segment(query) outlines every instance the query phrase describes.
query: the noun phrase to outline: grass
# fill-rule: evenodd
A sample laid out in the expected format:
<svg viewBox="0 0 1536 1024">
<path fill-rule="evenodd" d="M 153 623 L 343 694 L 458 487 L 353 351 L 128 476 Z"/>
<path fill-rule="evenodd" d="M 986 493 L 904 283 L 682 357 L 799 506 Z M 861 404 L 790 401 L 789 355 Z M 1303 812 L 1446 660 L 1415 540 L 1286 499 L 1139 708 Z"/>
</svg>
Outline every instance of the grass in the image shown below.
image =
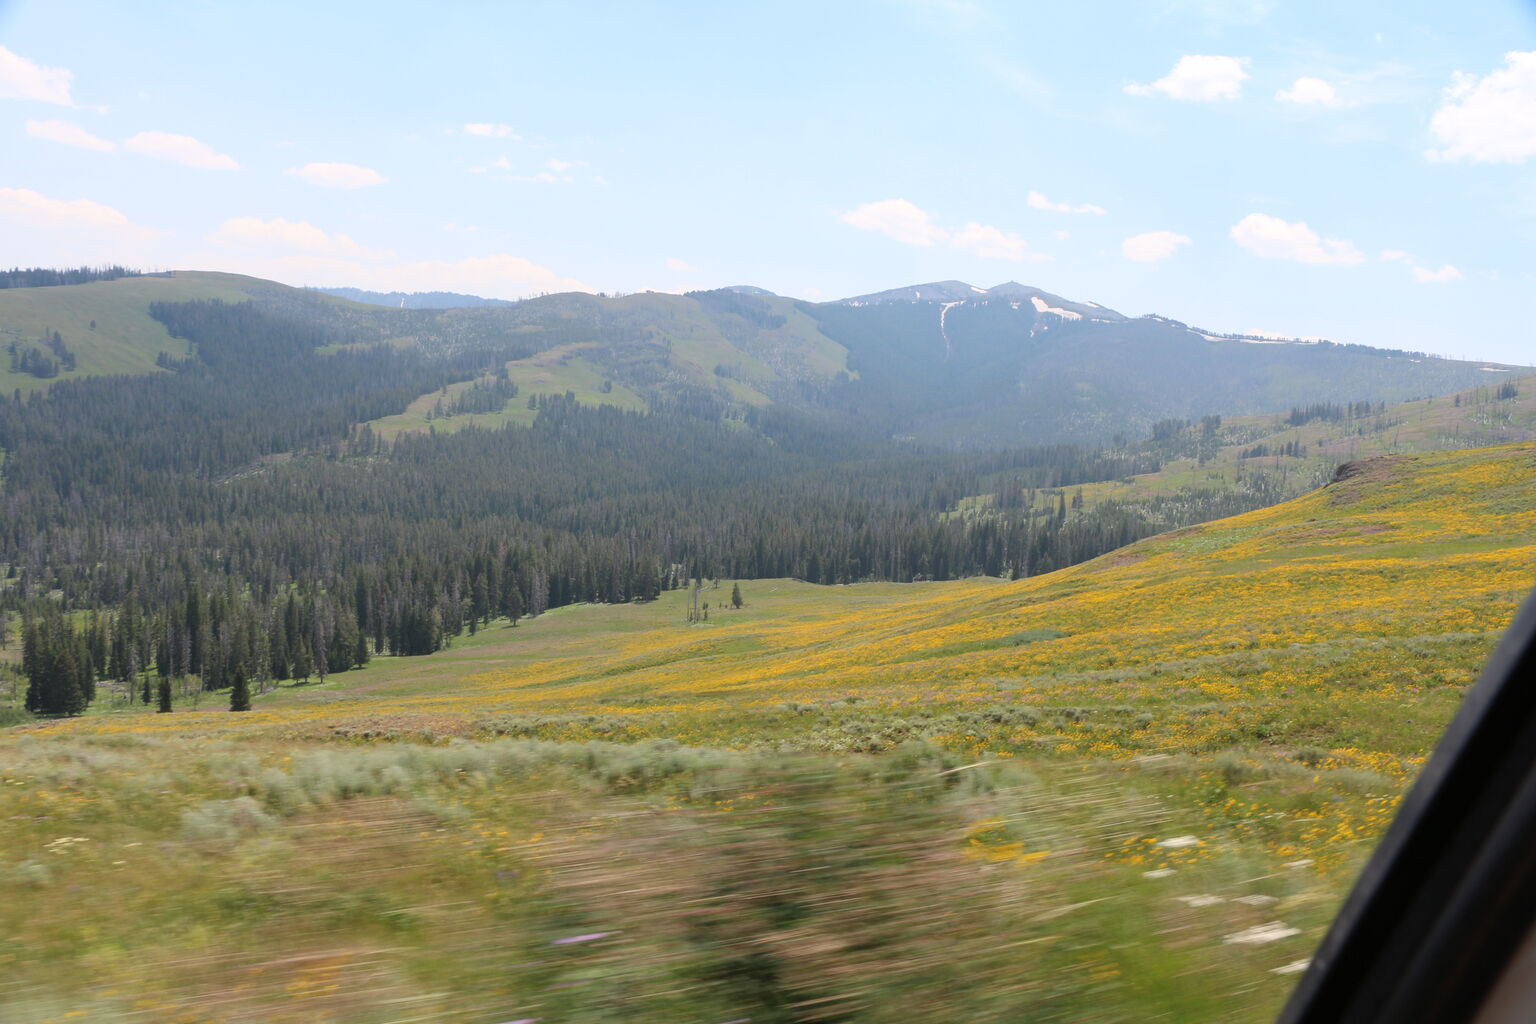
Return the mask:
<svg viewBox="0 0 1536 1024">
<path fill-rule="evenodd" d="M 452 432 L 471 426 L 493 428 L 508 424 L 531 425 L 537 413 L 527 405 L 532 396 L 574 394 L 578 401 L 588 406 L 609 405 L 642 412 L 646 407 L 644 399 L 632 390 L 607 378 L 601 369 L 579 355 L 592 344 L 573 344 L 553 349 L 529 358 L 506 363 L 508 378 L 518 386 L 519 393 L 498 412 L 428 417 L 438 402 L 447 402 L 472 386 L 475 380 L 454 383 L 414 399 L 404 412 L 369 422 L 375 434 L 391 440 L 402 433 L 432 430 Z"/>
<path fill-rule="evenodd" d="M 1076 568 L 1026 580 L 818 587 L 792 581 L 744 581 L 746 606 L 689 626 L 681 592 L 648 604 L 565 608 L 516 625 L 496 623 L 428 658 L 378 658 L 365 669 L 260 695 L 253 713 L 228 715 L 221 694 L 169 716 L 112 704 L 79 719 L 25 724 L 0 733 L 0 926 L 0 996 L 14 1020 L 375 1021 L 403 1020 L 890 1021 L 1268 1020 L 1489 652 L 1536 576 L 1536 444 L 1403 456 L 1288 504 L 1155 538 Z"/>
<path fill-rule="evenodd" d="M 162 324 L 150 317 L 147 309 L 152 301 L 186 301 L 216 299 L 228 302 L 246 301 L 252 288 L 279 289 L 283 286 L 239 275 L 203 272 L 175 272 L 172 277 L 141 276 L 78 285 L 0 290 L 0 348 L 14 341 L 33 342 L 56 329 L 77 359 L 77 371 L 61 374 L 52 381 L 99 375 L 134 375 L 162 372 L 154 362 L 161 352 L 179 358 L 189 355 L 186 341 L 172 338 Z M 0 390 L 8 394 L 19 388 L 23 393 L 47 386 L 51 381 L 4 369 L 9 364 L 0 364 Z"/>
<path fill-rule="evenodd" d="M 1254 471 L 1282 475 L 1289 493 L 1298 496 L 1328 477 L 1339 463 L 1387 455 L 1473 448 L 1536 439 L 1536 376 L 1514 379 L 1519 393 L 1513 398 L 1497 400 L 1495 385 L 1387 406 L 1383 413 L 1351 421 L 1316 421 L 1292 427 L 1283 415 L 1260 415 L 1224 419 L 1219 436 L 1222 442 L 1214 456 L 1203 463 L 1193 457 L 1174 460 L 1157 473 L 1067 488 L 1083 495 L 1085 506 L 1112 500 L 1132 503 L 1191 489 L 1231 490 Z M 1270 455 L 1245 459 L 1240 456 L 1261 444 L 1273 451 L 1293 442 L 1304 447 L 1305 456 Z M 1042 492 L 1036 500 L 1041 508 L 1053 507 L 1054 494 Z M 967 500 L 964 507 L 984 507 L 990 503 L 990 495 Z"/>
<path fill-rule="evenodd" d="M 726 327 L 689 300 L 663 293 L 638 293 L 613 300 L 613 315 L 647 325 L 649 337 L 607 355 L 662 363 L 669 379 L 683 380 L 710 391 L 722 391 L 733 402 L 760 407 L 770 403 L 769 391 L 795 373 L 820 382 L 847 370 L 847 350 L 820 333 L 814 320 L 788 300 L 771 299 L 772 311 L 784 317 L 784 325 L 742 337 L 728 336 Z M 580 403 L 643 410 L 649 406 L 644 394 L 613 379 L 614 374 L 586 356 L 602 347 L 598 342 L 577 342 L 505 364 L 509 375 L 521 392 L 499 412 L 427 419 L 435 404 L 471 386 L 471 380 L 451 384 L 444 390 L 417 397 L 403 412 L 370 422 L 373 432 L 389 439 L 403 432 L 455 431 L 468 426 L 497 427 L 510 423 L 529 425 L 535 417 L 526 404 L 529 396 L 573 393 Z"/>
</svg>

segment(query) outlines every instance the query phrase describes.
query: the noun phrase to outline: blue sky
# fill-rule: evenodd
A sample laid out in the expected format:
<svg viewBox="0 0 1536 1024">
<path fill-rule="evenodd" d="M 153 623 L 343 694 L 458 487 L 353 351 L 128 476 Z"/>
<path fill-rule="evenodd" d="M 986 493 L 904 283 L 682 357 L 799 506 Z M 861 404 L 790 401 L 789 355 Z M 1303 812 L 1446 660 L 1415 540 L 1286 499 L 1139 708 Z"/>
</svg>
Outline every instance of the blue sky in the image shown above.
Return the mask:
<svg viewBox="0 0 1536 1024">
<path fill-rule="evenodd" d="M 672 290 L 746 283 L 821 300 L 950 277 L 985 286 L 1012 279 L 1135 314 L 1156 311 L 1209 329 L 1274 333 L 1536 363 L 1536 6 L 1505 0 L 1474 4 L 1172 0 L 1053 5 L 957 0 L 846 0 L 749 6 L 712 3 L 64 3 L 0 2 L 0 265 L 115 261 L 148 267 L 239 270 L 292 283 L 520 296 L 553 290 Z"/>
</svg>

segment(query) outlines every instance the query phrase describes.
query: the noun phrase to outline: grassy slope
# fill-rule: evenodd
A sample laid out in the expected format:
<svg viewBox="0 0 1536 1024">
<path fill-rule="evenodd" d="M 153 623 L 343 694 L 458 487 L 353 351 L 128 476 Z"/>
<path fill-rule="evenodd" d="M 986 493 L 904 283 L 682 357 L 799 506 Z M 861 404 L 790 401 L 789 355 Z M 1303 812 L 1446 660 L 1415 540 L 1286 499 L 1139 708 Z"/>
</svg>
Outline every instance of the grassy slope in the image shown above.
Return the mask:
<svg viewBox="0 0 1536 1024">
<path fill-rule="evenodd" d="M 620 321 L 643 325 L 654 338 L 666 341 L 665 361 L 670 377 L 712 391 L 722 391 L 732 402 L 759 407 L 769 404 L 772 389 L 792 377 L 828 378 L 847 371 L 847 350 L 820 333 L 814 320 L 788 300 L 773 300 L 772 310 L 786 317 L 782 328 L 749 331 L 750 341 L 739 345 L 726 335 L 719 320 L 708 315 L 693 299 L 669 294 L 647 292 L 617 298 L 591 300 Z M 530 395 L 572 393 L 586 405 L 612 405 L 627 409 L 645 409 L 645 396 L 617 380 L 614 373 L 603 369 L 596 353 L 584 358 L 580 352 L 600 348 L 599 341 L 569 344 L 506 365 L 513 380 L 518 383 L 521 394 L 498 413 L 435 418 L 429 425 L 437 431 L 454 431 L 470 425 L 492 427 L 510 423 L 528 424 L 534 418 L 525 401 Z M 428 429 L 427 412 L 444 393 L 437 392 L 417 397 L 404 412 L 370 422 L 372 430 L 384 437 Z M 448 395 L 468 387 L 470 381 L 449 386 Z M 612 390 L 602 391 L 605 380 Z"/>
<path fill-rule="evenodd" d="M 207 272 L 177 272 L 171 277 L 145 276 L 66 286 L 0 290 L 0 347 L 13 340 L 34 341 L 48 331 L 57 330 L 78 359 L 75 373 L 61 373 L 54 381 L 96 375 L 141 374 L 159 372 L 154 360 L 162 351 L 178 358 L 188 355 L 186 342 L 171 338 L 162 324 L 148 316 L 148 305 L 154 301 L 187 301 L 212 298 L 230 302 L 247 300 L 250 288 L 277 289 L 284 286 L 239 275 Z M 7 394 L 18 387 L 25 392 L 51 383 L 25 374 L 10 372 L 0 363 L 0 388 Z M 90 330 L 90 321 L 96 321 L 96 330 Z"/>
<path fill-rule="evenodd" d="M 386 1021 L 408 1004 L 421 1020 L 477 1019 L 793 1020 L 796 1002 L 839 1000 L 855 1020 L 1269 1020 L 1295 975 L 1273 973 L 1304 957 L 1536 572 L 1536 444 L 1495 449 L 1399 456 L 1299 501 L 1160 537 L 1072 569 L 1028 580 L 820 588 L 783 580 L 745 583 L 746 609 L 722 611 L 729 587 L 702 595 L 715 606 L 709 624 L 683 625 L 681 593 L 648 605 L 565 609 L 512 628 L 500 623 L 432 658 L 385 659 L 319 686 L 282 686 L 247 715 L 113 711 L 9 732 L 0 739 L 0 884 L 21 896 L 0 903 L 0 930 L 21 938 L 0 955 L 22 1021 L 78 1009 L 104 1021 L 135 1002 L 169 1020 Z M 1233 939 L 1277 921 L 1268 943 Z"/>
<path fill-rule="evenodd" d="M 474 380 L 453 383 L 442 390 L 423 395 L 412 401 L 405 412 L 371 421 L 369 425 L 382 438 L 391 439 L 402 433 L 431 430 L 453 432 L 469 426 L 492 428 L 511 423 L 529 426 L 537 415 L 527 403 L 532 396 L 571 393 L 584 405 L 609 405 L 638 411 L 647 408 L 644 399 L 629 388 L 609 381 L 600 369 L 580 357 L 580 352 L 591 345 L 573 344 L 549 350 L 527 359 L 506 363 L 509 378 L 518 385 L 519 395 L 508 401 L 500 412 L 465 414 L 428 418 L 428 414 L 440 400 L 446 402 L 469 388 Z M 602 389 L 606 380 L 611 387 L 607 392 Z"/>
<path fill-rule="evenodd" d="M 1229 488 L 1243 470 L 1283 471 L 1301 494 L 1319 474 L 1329 473 L 1337 463 L 1383 455 L 1477 447 L 1536 438 L 1536 376 L 1515 379 L 1520 393 L 1513 399 L 1495 400 L 1493 386 L 1390 405 L 1383 414 L 1352 422 L 1315 421 L 1298 427 L 1288 426 L 1284 416 L 1266 415 L 1225 419 L 1221 434 L 1226 441 L 1215 458 L 1202 465 L 1192 458 L 1173 461 L 1158 473 L 1140 475 L 1129 480 L 1082 485 L 1086 504 L 1110 499 L 1135 501 L 1158 495 L 1170 495 L 1185 487 Z M 1294 441 L 1306 447 L 1302 457 L 1272 455 L 1244 460 L 1240 456 L 1260 443 L 1275 449 Z"/>
</svg>

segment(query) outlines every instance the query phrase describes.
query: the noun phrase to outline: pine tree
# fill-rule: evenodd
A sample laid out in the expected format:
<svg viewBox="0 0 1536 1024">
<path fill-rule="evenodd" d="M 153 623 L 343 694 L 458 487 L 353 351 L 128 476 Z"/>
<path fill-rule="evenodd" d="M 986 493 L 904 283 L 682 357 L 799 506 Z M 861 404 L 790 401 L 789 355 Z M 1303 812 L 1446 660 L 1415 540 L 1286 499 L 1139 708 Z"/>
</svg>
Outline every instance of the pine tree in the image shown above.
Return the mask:
<svg viewBox="0 0 1536 1024">
<path fill-rule="evenodd" d="M 158 685 L 158 706 L 157 713 L 168 713 L 172 711 L 172 702 L 171 683 L 169 677 L 162 677 Z"/>
<path fill-rule="evenodd" d="M 231 690 L 230 707 L 231 712 L 251 711 L 251 694 L 243 665 L 237 665 Z"/>
<path fill-rule="evenodd" d="M 741 592 L 739 582 L 733 583 L 733 589 L 731 595 L 731 603 L 733 608 L 740 609 L 744 603 Z"/>
</svg>

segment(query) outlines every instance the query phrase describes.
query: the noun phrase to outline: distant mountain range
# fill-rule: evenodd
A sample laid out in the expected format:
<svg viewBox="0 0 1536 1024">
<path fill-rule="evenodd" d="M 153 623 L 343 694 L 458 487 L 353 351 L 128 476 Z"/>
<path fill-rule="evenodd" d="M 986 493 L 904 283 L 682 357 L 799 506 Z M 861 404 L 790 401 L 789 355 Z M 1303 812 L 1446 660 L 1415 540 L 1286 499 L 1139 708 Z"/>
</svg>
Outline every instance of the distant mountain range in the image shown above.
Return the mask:
<svg viewBox="0 0 1536 1024">
<path fill-rule="evenodd" d="M 750 418 L 776 409 L 819 417 L 833 430 L 902 438 L 945 447 L 988 448 L 1063 441 L 1091 444 L 1144 436 L 1161 420 L 1278 412 L 1319 402 L 1392 402 L 1462 390 L 1520 372 L 1524 368 L 1358 346 L 1213 333 L 1161 316 L 1131 317 L 1094 302 L 1073 300 L 1012 281 L 984 289 L 961 281 L 930 282 L 824 303 L 802 302 L 747 285 L 678 295 L 651 292 L 612 297 L 567 292 L 513 303 L 450 293 L 382 293 L 340 288 L 309 291 L 231 275 L 178 272 L 173 275 L 0 291 L 0 329 L 36 367 L 69 351 L 77 368 L 58 370 L 60 377 L 147 372 L 187 354 L 188 348 L 147 315 L 149 302 L 245 298 L 321 329 L 341 349 L 386 342 L 417 349 L 425 358 L 464 367 L 464 382 L 488 371 L 506 372 L 525 394 L 572 392 L 581 401 L 634 408 L 687 407 L 706 415 Z M 30 389 L 48 382 L 0 362 L 0 387 Z M 433 424 L 438 431 L 456 426 L 450 415 Z"/>
</svg>

